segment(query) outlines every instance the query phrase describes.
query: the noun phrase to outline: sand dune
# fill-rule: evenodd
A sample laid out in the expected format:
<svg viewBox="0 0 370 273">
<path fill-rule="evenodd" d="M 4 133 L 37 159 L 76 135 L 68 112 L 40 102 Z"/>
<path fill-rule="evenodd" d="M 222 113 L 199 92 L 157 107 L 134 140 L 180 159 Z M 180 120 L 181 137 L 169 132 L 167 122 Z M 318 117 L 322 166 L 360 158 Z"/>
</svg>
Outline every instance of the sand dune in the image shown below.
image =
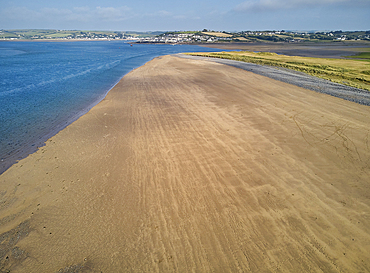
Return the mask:
<svg viewBox="0 0 370 273">
<path fill-rule="evenodd" d="M 129 272 L 362 272 L 370 271 L 370 142 L 370 108 L 270 79 L 239 69 L 215 63 L 166 56 L 155 59 L 124 77 L 105 99 L 85 115 L 52 138 L 37 152 L 20 161 L 0 176 L 1 248 L 1 271 L 22 272 Z"/>
</svg>

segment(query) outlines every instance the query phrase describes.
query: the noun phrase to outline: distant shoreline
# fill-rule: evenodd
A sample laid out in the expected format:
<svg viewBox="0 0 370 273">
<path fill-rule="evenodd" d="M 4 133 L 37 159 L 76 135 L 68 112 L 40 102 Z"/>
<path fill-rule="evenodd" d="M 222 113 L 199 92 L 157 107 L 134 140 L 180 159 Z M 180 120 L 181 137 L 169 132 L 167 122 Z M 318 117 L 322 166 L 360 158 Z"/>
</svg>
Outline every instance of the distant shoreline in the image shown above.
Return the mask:
<svg viewBox="0 0 370 273">
<path fill-rule="evenodd" d="M 335 45 L 350 46 L 370 46 L 370 41 L 362 40 L 356 41 L 352 40 L 338 41 L 314 41 L 292 42 L 285 42 L 281 41 L 277 42 L 264 42 L 260 41 L 252 42 L 237 42 L 235 41 L 225 42 L 164 42 L 140 41 L 136 39 L 77 39 L 79 38 L 69 39 L 58 38 L 56 39 L 0 39 L 0 42 L 17 42 L 28 41 L 26 42 L 35 41 L 63 41 L 67 42 L 78 41 L 129 41 L 133 43 L 142 44 L 177 44 L 196 45 L 208 47 L 213 47 L 217 46 L 224 47 L 230 47 L 236 49 L 247 46 L 264 46 L 268 45 L 272 46 L 281 45 L 310 46 L 331 46 Z"/>
<path fill-rule="evenodd" d="M 303 42 L 299 43 L 285 42 L 232 42 L 226 43 L 220 42 L 198 43 L 188 43 L 184 42 L 174 43 L 148 42 L 140 42 L 136 40 L 122 39 L 90 39 L 92 40 L 84 39 L 21 39 L 9 40 L 2 39 L 0 42 L 89 42 L 94 41 L 98 42 L 102 41 L 109 42 L 125 42 L 125 43 L 149 45 L 149 44 L 166 45 L 191 45 L 203 47 L 230 50 L 240 50 L 264 52 L 271 52 L 291 56 L 315 57 L 324 58 L 344 58 L 344 56 L 349 56 L 366 51 L 370 51 L 370 42 L 364 41 L 342 41 L 320 42 Z"/>
<path fill-rule="evenodd" d="M 8 39 L 0 39 L 0 42 L 70 42 L 89 41 L 129 41 L 133 41 L 133 40 L 115 39 L 107 40 L 109 39 L 89 39 L 91 40 L 85 39 L 16 39 L 12 40 Z"/>
</svg>

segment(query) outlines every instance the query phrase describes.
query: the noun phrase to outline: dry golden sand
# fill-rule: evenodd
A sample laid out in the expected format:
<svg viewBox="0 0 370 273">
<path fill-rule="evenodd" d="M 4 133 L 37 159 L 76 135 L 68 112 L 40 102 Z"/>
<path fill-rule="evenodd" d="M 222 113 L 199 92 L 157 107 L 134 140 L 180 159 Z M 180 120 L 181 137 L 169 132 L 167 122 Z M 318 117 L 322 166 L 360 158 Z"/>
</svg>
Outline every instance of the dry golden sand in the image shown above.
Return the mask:
<svg viewBox="0 0 370 273">
<path fill-rule="evenodd" d="M 370 271 L 370 139 L 370 108 L 266 78 L 243 70 L 218 64 L 166 56 L 152 61 L 130 73 L 90 112 L 47 141 L 46 146 L 13 166 L 0 176 L 1 189 L 0 212 L 1 270 L 15 272 L 118 272 L 362 272 Z"/>
</svg>

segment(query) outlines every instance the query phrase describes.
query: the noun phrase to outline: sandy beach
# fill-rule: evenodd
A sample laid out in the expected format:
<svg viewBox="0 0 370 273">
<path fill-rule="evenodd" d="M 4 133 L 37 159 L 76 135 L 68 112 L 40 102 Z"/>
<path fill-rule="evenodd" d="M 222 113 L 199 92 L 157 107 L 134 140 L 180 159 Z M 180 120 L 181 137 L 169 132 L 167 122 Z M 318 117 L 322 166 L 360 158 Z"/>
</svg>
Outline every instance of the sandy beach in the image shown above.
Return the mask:
<svg viewBox="0 0 370 273">
<path fill-rule="evenodd" d="M 165 55 L 155 59 L 128 74 L 89 112 L 47 141 L 45 146 L 14 165 L 0 176 L 0 272 L 11 272 L 365 272 L 370 271 L 370 107 L 315 92 L 226 65 Z"/>
</svg>

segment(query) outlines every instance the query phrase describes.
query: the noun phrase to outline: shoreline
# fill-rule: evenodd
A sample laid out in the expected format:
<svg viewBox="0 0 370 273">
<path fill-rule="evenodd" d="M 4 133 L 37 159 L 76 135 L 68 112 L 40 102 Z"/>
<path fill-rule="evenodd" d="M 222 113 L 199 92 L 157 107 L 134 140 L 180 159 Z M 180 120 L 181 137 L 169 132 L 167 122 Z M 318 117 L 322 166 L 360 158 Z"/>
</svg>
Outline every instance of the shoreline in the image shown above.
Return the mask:
<svg viewBox="0 0 370 273">
<path fill-rule="evenodd" d="M 276 69 L 266 66 L 252 64 L 229 60 L 209 58 L 203 58 L 204 60 L 222 63 L 227 65 L 231 65 L 255 73 L 269 77 L 269 78 L 278 80 L 315 91 L 331 95 L 365 105 L 370 105 L 369 93 L 365 90 L 359 89 L 337 84 L 304 74 L 288 70 L 287 71 L 288 76 L 285 76 L 286 73 L 283 68 Z M 114 85 L 99 98 L 87 108 L 73 115 L 66 121 L 56 125 L 46 134 L 42 136 L 36 141 L 24 148 L 21 148 L 20 151 L 9 157 L 3 158 L 0 163 L 0 175 L 20 160 L 35 152 L 40 148 L 44 146 L 47 140 L 91 110 L 96 105 L 105 98 L 109 91 L 113 89 L 125 75 L 123 75 Z M 217 48 L 234 49 L 240 48 L 246 45 L 261 48 L 273 46 L 281 46 L 281 44 L 240 43 L 236 44 L 221 44 L 197 45 L 212 48 Z M 174 55 L 184 58 L 202 59 L 202 57 L 198 57 L 180 54 Z M 37 41 L 47 41 L 54 42 L 50 40 L 34 40 Z M 320 54 L 327 54 L 327 50 Z M 298 46 L 304 47 L 307 46 L 306 44 Z M 275 52 L 277 49 L 268 49 Z M 314 44 L 310 44 L 310 46 L 318 46 Z M 317 45 L 320 46 L 331 46 L 330 45 L 323 45 Z M 344 42 L 335 42 L 339 44 Z M 338 89 L 339 86 L 339 91 L 334 89 Z M 329 89 L 329 91 L 324 90 Z"/>
<path fill-rule="evenodd" d="M 202 60 L 211 62 L 215 62 L 231 66 L 255 73 L 269 78 L 287 83 L 310 90 L 332 96 L 364 105 L 370 106 L 370 91 L 353 87 L 337 83 L 317 77 L 309 75 L 305 73 L 282 67 L 277 67 L 266 65 L 262 65 L 228 59 L 207 57 L 178 54 L 179 57 L 185 58 Z"/>
<path fill-rule="evenodd" d="M 22 147 L 10 156 L 6 157 L 5 155 L 1 160 L 0 165 L 0 175 L 10 168 L 12 166 L 21 160 L 32 154 L 36 152 L 45 145 L 45 144 L 49 139 L 57 134 L 71 124 L 87 113 L 95 106 L 101 102 L 106 97 L 110 90 L 114 88 L 125 75 L 123 75 L 117 82 L 113 84 L 111 88 L 104 93 L 87 107 L 73 114 L 66 120 L 57 123 L 52 126 L 52 128 L 47 129 L 45 133 L 39 135 L 37 139 L 35 139 L 28 144 L 24 147 Z"/>
<path fill-rule="evenodd" d="M 274 79 L 312 90 L 318 92 L 327 94 L 357 103 L 369 106 L 370 104 L 370 93 L 365 90 L 359 89 L 337 84 L 311 76 L 290 70 L 285 70 L 282 68 L 276 69 L 271 67 L 230 60 L 191 56 L 179 53 L 173 55 L 183 58 L 190 58 L 215 62 L 233 66 Z M 36 152 L 45 145 L 46 141 L 90 111 L 95 106 L 101 102 L 107 95 L 109 91 L 113 89 L 126 74 L 125 74 L 108 90 L 87 108 L 82 110 L 70 117 L 67 121 L 54 125 L 52 130 L 48 130 L 49 132 L 41 136 L 31 144 L 24 148 L 21 148 L 20 151 L 9 157 L 4 158 L 0 163 L 0 175 L 20 160 L 25 158 L 31 154 Z M 334 90 L 339 88 L 339 90 Z"/>
<path fill-rule="evenodd" d="M 132 272 L 220 271 L 256 271 L 261 268 L 291 272 L 304 271 L 308 268 L 325 271 L 368 271 L 370 266 L 366 259 L 370 249 L 370 209 L 368 180 L 370 172 L 367 159 L 370 155 L 368 143 L 370 113 L 368 107 L 298 87 L 237 68 L 217 63 L 162 55 L 125 75 L 105 97 L 87 113 L 48 140 L 45 146 L 17 163 L 0 175 L 1 193 L 0 245 L 3 250 L 0 259 L 0 268 L 14 272 L 50 272 L 80 270 L 111 272 L 124 268 Z"/>
<path fill-rule="evenodd" d="M 133 40 L 115 39 L 107 40 L 109 39 L 90 39 L 92 40 L 86 39 L 24 39 L 6 40 L 1 40 L 0 38 L 0 42 L 71 42 L 90 41 L 111 41 L 109 42 L 114 41 L 133 41 Z"/>
<path fill-rule="evenodd" d="M 68 112 L 63 112 L 66 114 L 60 114 L 59 117 L 55 117 L 54 121 L 47 124 L 47 126 L 41 126 L 42 128 L 36 132 L 36 130 L 29 134 L 19 141 L 15 138 L 14 145 L 10 133 L 6 135 L 10 140 L 4 141 L 1 143 L 3 148 L 0 158 L 0 173 L 2 173 L 15 163 L 21 159 L 36 151 L 40 147 L 42 147 L 47 139 L 54 135 L 84 114 L 95 105 L 104 98 L 109 90 L 115 86 L 124 75 L 134 68 L 140 65 L 158 55 L 149 50 L 151 53 L 143 59 L 139 56 L 140 61 L 136 64 L 131 65 L 124 71 L 125 73 L 120 73 L 121 77 L 115 82 L 113 86 L 104 86 L 104 88 L 98 88 L 105 93 L 89 105 L 81 104 L 88 106 L 83 109 L 78 108 L 82 110 L 75 110 L 70 113 Z M 133 51 L 141 51 L 142 46 L 136 46 Z M 183 49 L 172 49 L 172 46 L 169 52 L 177 52 Z M 145 47 L 143 51 L 147 52 L 149 47 Z M 157 54 L 163 54 L 164 50 L 160 50 L 157 52 L 163 52 Z M 57 118 L 67 116 L 62 120 Z M 129 44 L 124 43 L 128 48 Z M 169 48 L 167 45 L 163 45 L 164 47 Z M 27 146 L 22 144 L 27 143 Z M 46 42 L 52 42 L 51 40 Z M 118 43 L 123 43 L 122 41 Z M 92 41 L 93 45 L 94 41 Z"/>
</svg>

